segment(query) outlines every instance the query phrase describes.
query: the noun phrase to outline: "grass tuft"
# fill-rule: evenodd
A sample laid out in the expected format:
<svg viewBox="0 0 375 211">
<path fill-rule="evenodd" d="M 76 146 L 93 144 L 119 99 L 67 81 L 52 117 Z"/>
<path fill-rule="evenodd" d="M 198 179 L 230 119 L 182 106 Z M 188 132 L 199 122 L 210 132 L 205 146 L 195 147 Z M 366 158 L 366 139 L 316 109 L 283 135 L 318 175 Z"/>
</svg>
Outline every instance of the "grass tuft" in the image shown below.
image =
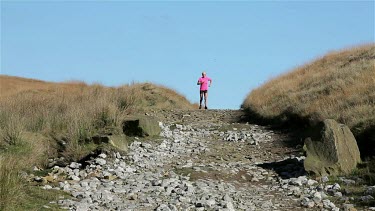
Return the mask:
<svg viewBox="0 0 375 211">
<path fill-rule="evenodd" d="M 15 114 L 10 114 L 6 115 L 2 114 L 3 118 L 1 122 L 2 126 L 0 129 L 1 130 L 0 135 L 1 140 L 0 143 L 6 144 L 9 145 L 14 145 L 21 144 L 22 140 L 23 124 L 22 118 L 21 118 Z"/>
<path fill-rule="evenodd" d="M 0 210 L 12 210 L 17 203 L 24 195 L 22 189 L 22 183 L 21 179 L 19 175 L 20 166 L 15 157 L 7 156 L 0 156 Z"/>
</svg>

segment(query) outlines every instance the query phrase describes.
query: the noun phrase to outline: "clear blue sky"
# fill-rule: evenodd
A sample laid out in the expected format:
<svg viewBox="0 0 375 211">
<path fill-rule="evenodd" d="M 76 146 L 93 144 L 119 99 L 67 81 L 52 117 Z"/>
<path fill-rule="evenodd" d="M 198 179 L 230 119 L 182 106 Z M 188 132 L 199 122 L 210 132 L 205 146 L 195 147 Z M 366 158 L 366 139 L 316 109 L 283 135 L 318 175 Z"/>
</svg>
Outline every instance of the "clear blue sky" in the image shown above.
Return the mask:
<svg viewBox="0 0 375 211">
<path fill-rule="evenodd" d="M 206 71 L 208 76 L 213 79 L 213 85 L 209 92 L 209 108 L 238 108 L 249 92 L 269 79 L 331 51 L 361 44 L 374 42 L 374 1 L 290 1 L 206 2 L 192 1 L 176 2 L 158 1 L 138 2 L 110 1 L 1 1 L 1 74 L 40 79 L 50 81 L 83 80 L 88 83 L 97 82 L 110 86 L 116 86 L 133 82 L 152 82 L 170 87 L 181 93 L 193 102 L 198 102 L 199 92 L 196 83 L 202 71 Z"/>
</svg>

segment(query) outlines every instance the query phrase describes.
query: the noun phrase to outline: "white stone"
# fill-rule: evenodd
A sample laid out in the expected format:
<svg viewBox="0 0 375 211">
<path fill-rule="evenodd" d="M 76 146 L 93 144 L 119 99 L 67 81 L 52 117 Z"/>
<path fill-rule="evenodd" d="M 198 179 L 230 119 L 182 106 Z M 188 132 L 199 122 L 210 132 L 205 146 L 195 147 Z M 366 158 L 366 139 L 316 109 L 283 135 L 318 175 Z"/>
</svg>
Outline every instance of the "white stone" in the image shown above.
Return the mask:
<svg viewBox="0 0 375 211">
<path fill-rule="evenodd" d="M 72 169 L 76 169 L 80 168 L 81 164 L 79 163 L 73 162 L 68 166 Z"/>
<path fill-rule="evenodd" d="M 46 185 L 42 187 L 42 189 L 47 190 L 53 189 L 52 188 L 52 186 L 48 185 Z"/>
<path fill-rule="evenodd" d="M 306 197 L 302 199 L 301 204 L 303 206 L 309 208 L 311 208 L 315 206 L 315 203 L 308 198 Z"/>
<path fill-rule="evenodd" d="M 337 183 L 335 183 L 332 188 L 333 190 L 337 190 L 337 191 L 341 189 L 340 185 Z"/>
<path fill-rule="evenodd" d="M 312 186 L 318 183 L 317 181 L 310 179 L 308 179 L 307 184 L 308 186 Z"/>
<path fill-rule="evenodd" d="M 95 161 L 98 165 L 102 165 L 102 166 L 106 164 L 106 160 L 100 158 L 96 158 Z"/>
<path fill-rule="evenodd" d="M 322 201 L 322 196 L 321 192 L 315 192 L 313 196 L 313 201 L 316 203 L 318 203 Z"/>
<path fill-rule="evenodd" d="M 325 183 L 329 181 L 329 178 L 327 176 L 323 176 L 321 179 L 322 182 Z"/>
<path fill-rule="evenodd" d="M 336 197 L 342 197 L 344 195 L 340 192 L 335 192 L 334 195 Z"/>
<path fill-rule="evenodd" d="M 234 207 L 232 202 L 226 202 L 225 206 L 223 207 L 227 208 L 228 211 L 235 211 Z"/>
<path fill-rule="evenodd" d="M 71 179 L 75 181 L 80 181 L 80 178 L 78 176 L 74 175 L 73 176 L 72 174 Z"/>
<path fill-rule="evenodd" d="M 97 156 L 104 159 L 107 158 L 107 155 L 103 153 L 102 153 Z"/>
</svg>

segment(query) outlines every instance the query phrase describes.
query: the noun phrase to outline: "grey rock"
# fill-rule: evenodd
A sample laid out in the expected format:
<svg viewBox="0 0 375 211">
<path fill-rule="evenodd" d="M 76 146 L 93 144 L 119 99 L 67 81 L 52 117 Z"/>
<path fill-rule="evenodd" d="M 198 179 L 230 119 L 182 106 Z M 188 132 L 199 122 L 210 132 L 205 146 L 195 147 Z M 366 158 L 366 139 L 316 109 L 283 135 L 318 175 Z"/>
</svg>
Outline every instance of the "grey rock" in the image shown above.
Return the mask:
<svg viewBox="0 0 375 211">
<path fill-rule="evenodd" d="M 341 186 L 337 183 L 335 183 L 332 187 L 332 189 L 337 191 L 341 189 Z"/>
<path fill-rule="evenodd" d="M 320 192 L 315 192 L 312 199 L 316 204 L 321 202 L 323 198 L 322 193 Z"/>
<path fill-rule="evenodd" d="M 375 193 L 375 186 L 370 186 L 366 188 L 365 194 L 372 195 L 374 195 Z"/>
<path fill-rule="evenodd" d="M 268 209 L 272 208 L 273 204 L 272 201 L 267 201 L 263 203 L 261 207 L 264 209 Z"/>
<path fill-rule="evenodd" d="M 103 153 L 102 153 L 97 156 L 104 159 L 107 158 L 107 155 Z"/>
<path fill-rule="evenodd" d="M 72 196 L 75 198 L 80 199 L 84 198 L 85 194 L 84 192 L 76 191 L 74 192 L 72 192 Z"/>
<path fill-rule="evenodd" d="M 38 176 L 36 176 L 35 178 L 34 176 L 34 181 L 38 182 L 42 182 L 43 180 L 43 178 Z"/>
<path fill-rule="evenodd" d="M 304 167 L 306 171 L 311 172 L 317 175 L 325 175 L 327 174 L 336 175 L 342 172 L 345 173 L 349 173 L 356 168 L 357 164 L 361 161 L 358 146 L 353 134 L 347 126 L 339 124 L 333 119 L 327 119 L 316 127 L 310 137 L 306 139 L 304 148 L 307 154 L 307 157 L 304 162 Z"/>
<path fill-rule="evenodd" d="M 326 176 L 322 176 L 324 177 L 321 177 L 322 182 L 325 183 L 329 181 L 329 178 Z"/>
<path fill-rule="evenodd" d="M 360 200 L 364 202 L 368 202 L 375 199 L 374 198 L 374 197 L 370 195 L 368 195 L 360 197 Z"/>
<path fill-rule="evenodd" d="M 342 197 L 344 195 L 340 192 L 335 192 L 334 195 L 336 197 Z"/>
<path fill-rule="evenodd" d="M 301 205 L 305 207 L 310 208 L 314 207 L 315 205 L 314 201 L 312 201 L 308 198 L 306 197 L 302 199 L 301 204 Z"/>
<path fill-rule="evenodd" d="M 102 166 L 106 164 L 106 160 L 105 160 L 101 158 L 96 158 L 95 160 L 96 164 L 101 165 Z"/>
<path fill-rule="evenodd" d="M 332 209 L 336 207 L 330 200 L 326 199 L 322 201 L 323 203 L 323 207 L 327 209 Z"/>
<path fill-rule="evenodd" d="M 341 181 L 347 185 L 352 185 L 356 183 L 356 181 L 354 180 L 342 178 L 340 178 Z"/>
<path fill-rule="evenodd" d="M 169 205 L 164 204 L 159 205 L 156 209 L 156 211 L 171 211 L 171 209 L 167 206 Z"/>
<path fill-rule="evenodd" d="M 225 202 L 224 208 L 227 208 L 228 210 L 229 211 L 235 211 L 234 207 L 232 202 L 226 201 L 228 202 Z"/>
<path fill-rule="evenodd" d="M 72 169 L 79 169 L 81 165 L 80 163 L 73 162 L 68 166 Z"/>
<path fill-rule="evenodd" d="M 217 202 L 213 199 L 209 199 L 211 200 L 207 200 L 205 203 L 205 204 L 208 208 L 212 208 L 216 203 Z"/>
<path fill-rule="evenodd" d="M 123 123 L 123 131 L 126 135 L 131 136 L 138 136 L 142 137 L 147 136 L 155 136 L 160 134 L 161 132 L 160 124 L 159 123 L 155 118 L 147 116 L 148 117 L 142 116 L 128 116 L 126 120 Z"/>
<path fill-rule="evenodd" d="M 308 179 L 307 184 L 308 186 L 312 186 L 317 184 L 318 182 L 316 180 Z"/>
<path fill-rule="evenodd" d="M 89 183 L 86 181 L 81 181 L 80 183 L 81 187 L 89 187 Z"/>
<path fill-rule="evenodd" d="M 46 185 L 41 188 L 47 190 L 53 189 L 52 188 L 52 186 L 48 185 Z"/>
<path fill-rule="evenodd" d="M 70 184 L 65 184 L 62 188 L 62 190 L 67 192 L 71 191 Z"/>
<path fill-rule="evenodd" d="M 80 178 L 78 176 L 74 175 L 70 176 L 71 179 L 75 181 L 80 181 Z"/>
</svg>

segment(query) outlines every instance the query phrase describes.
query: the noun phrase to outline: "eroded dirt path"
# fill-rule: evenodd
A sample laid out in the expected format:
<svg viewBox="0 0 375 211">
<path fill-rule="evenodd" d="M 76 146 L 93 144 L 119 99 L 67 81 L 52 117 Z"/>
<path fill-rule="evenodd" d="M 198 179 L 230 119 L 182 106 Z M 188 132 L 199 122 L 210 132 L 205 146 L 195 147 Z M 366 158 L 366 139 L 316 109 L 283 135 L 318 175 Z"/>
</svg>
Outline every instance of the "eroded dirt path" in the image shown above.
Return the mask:
<svg viewBox="0 0 375 211">
<path fill-rule="evenodd" d="M 103 154 L 96 158 L 84 169 L 71 165 L 62 170 L 76 180 L 61 182 L 58 187 L 72 194 L 74 199 L 57 201 L 63 208 L 74 210 L 228 210 L 306 210 L 301 205 L 301 198 L 304 190 L 302 186 L 312 186 L 317 182 L 307 179 L 304 175 L 300 150 L 295 144 L 293 138 L 287 134 L 274 131 L 269 128 L 244 122 L 238 123 L 242 119 L 244 114 L 239 110 L 194 110 L 192 111 L 172 111 L 150 112 L 145 115 L 156 116 L 161 122 L 162 132 L 160 138 L 147 138 L 143 140 L 135 141 L 130 145 L 127 155 L 113 154 L 114 159 L 107 159 L 107 155 Z"/>
<path fill-rule="evenodd" d="M 287 133 L 274 131 L 267 127 L 247 123 L 245 113 L 240 110 L 196 110 L 192 111 L 168 111 L 150 115 L 156 116 L 176 129 L 195 131 L 202 135 L 200 139 L 206 143 L 209 150 L 194 157 L 186 157 L 186 162 L 179 160 L 175 162 L 172 168 L 176 173 L 184 175 L 189 175 L 190 180 L 214 180 L 232 184 L 241 192 L 247 192 L 252 194 L 247 195 L 243 195 L 239 201 L 259 201 L 253 207 L 239 206 L 234 208 L 246 210 L 288 210 L 292 209 L 299 210 L 305 210 L 300 205 L 300 199 L 292 192 L 281 188 L 282 185 L 281 178 L 288 179 L 292 177 L 298 177 L 305 174 L 302 165 L 298 157 L 302 155 L 301 146 L 296 146 L 298 142 Z"/>
</svg>

